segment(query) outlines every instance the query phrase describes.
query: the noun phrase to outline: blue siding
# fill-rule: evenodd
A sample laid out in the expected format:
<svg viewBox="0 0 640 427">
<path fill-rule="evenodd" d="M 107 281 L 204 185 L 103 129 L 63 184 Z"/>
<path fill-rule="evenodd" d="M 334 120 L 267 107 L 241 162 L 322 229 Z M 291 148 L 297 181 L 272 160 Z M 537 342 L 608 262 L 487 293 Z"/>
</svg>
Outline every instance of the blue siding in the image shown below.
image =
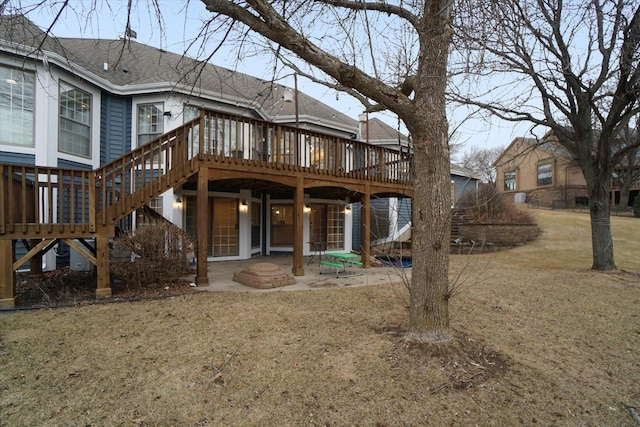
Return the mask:
<svg viewBox="0 0 640 427">
<path fill-rule="evenodd" d="M 455 184 L 456 189 L 455 196 L 456 200 L 452 201 L 452 204 L 456 205 L 462 194 L 466 191 L 476 191 L 476 185 L 477 181 L 476 179 L 460 176 L 455 175 L 451 175 L 451 179 Z"/>
<path fill-rule="evenodd" d="M 63 168 L 74 169 L 89 170 L 93 170 L 92 165 L 72 161 L 64 159 L 58 159 L 58 167 Z"/>
<path fill-rule="evenodd" d="M 352 230 L 352 250 L 359 251 L 361 247 L 361 226 L 360 228 L 361 220 L 361 203 L 352 203 L 352 219 L 353 223 Z"/>
<path fill-rule="evenodd" d="M 398 231 L 404 227 L 411 222 L 411 206 L 412 206 L 410 198 L 402 198 L 398 200 Z"/>
<path fill-rule="evenodd" d="M 132 108 L 132 101 L 130 97 L 123 97 L 112 95 L 106 92 L 102 92 L 101 101 L 101 117 L 100 140 L 100 164 L 105 164 L 120 157 L 131 150 Z"/>
<path fill-rule="evenodd" d="M 65 242 L 59 242 L 57 246 L 56 267 L 58 269 L 68 267 L 70 264 L 70 248 Z M 58 167 L 65 168 L 87 170 L 92 170 L 92 165 L 72 161 L 64 159 L 58 159 Z M 64 222 L 68 222 L 71 220 L 70 215 L 66 207 L 70 206 L 70 194 L 65 191 L 62 196 L 63 198 L 62 205 L 58 214 Z M 75 206 L 79 208 L 84 202 L 85 206 L 85 211 L 88 215 L 88 194 L 84 195 L 78 192 L 74 197 Z M 79 181 L 77 184 L 76 191 L 78 191 L 80 187 Z M 76 217 L 74 221 L 80 221 L 81 217 Z M 80 215 L 80 210 L 78 210 L 76 214 Z"/>
<path fill-rule="evenodd" d="M 372 198 L 370 203 L 371 211 L 371 240 L 373 241 L 389 237 L 390 207 L 389 198 Z"/>
<path fill-rule="evenodd" d="M 8 152 L 0 152 L 0 163 L 8 163 L 28 165 L 35 165 L 35 154 L 28 154 Z"/>
<path fill-rule="evenodd" d="M 0 163 L 7 163 L 27 165 L 35 165 L 35 155 L 31 154 L 16 153 L 8 152 L 0 152 Z M 16 259 L 22 258 L 27 252 L 27 251 L 22 242 L 23 241 L 17 240 L 15 247 L 15 253 Z M 28 270 L 30 265 L 28 261 L 22 266 L 20 270 Z"/>
<path fill-rule="evenodd" d="M 388 237 L 388 229 L 387 225 L 389 221 L 389 198 L 371 198 L 370 202 L 371 214 L 371 228 L 372 232 L 371 236 L 371 240 L 376 240 L 381 238 Z M 361 246 L 361 203 L 354 203 L 352 206 L 353 223 L 352 234 L 352 250 L 360 250 Z M 382 220 L 380 224 L 376 224 L 376 219 L 374 213 L 381 216 Z"/>
<path fill-rule="evenodd" d="M 398 231 L 411 222 L 411 210 L 412 202 L 410 198 L 402 198 L 398 200 Z M 361 205 L 358 203 L 353 205 L 353 215 L 352 248 L 359 251 L 361 243 L 360 227 L 361 221 Z M 477 181 L 476 179 L 455 175 L 451 175 L 451 180 L 456 184 L 456 200 L 466 191 L 476 191 Z M 371 199 L 371 207 L 375 209 L 380 209 L 384 210 L 386 205 L 388 208 L 388 199 Z M 376 226 L 372 223 L 372 229 Z M 376 236 L 372 236 L 373 240 Z M 379 238 L 384 236 L 377 236 Z"/>
</svg>

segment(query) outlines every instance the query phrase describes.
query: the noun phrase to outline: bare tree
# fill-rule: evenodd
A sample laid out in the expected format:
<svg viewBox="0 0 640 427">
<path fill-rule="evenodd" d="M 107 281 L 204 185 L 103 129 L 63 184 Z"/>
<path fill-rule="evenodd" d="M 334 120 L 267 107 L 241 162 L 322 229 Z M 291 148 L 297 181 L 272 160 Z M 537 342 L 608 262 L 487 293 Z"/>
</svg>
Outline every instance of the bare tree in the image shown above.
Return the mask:
<svg viewBox="0 0 640 427">
<path fill-rule="evenodd" d="M 410 291 L 410 320 L 406 340 L 418 342 L 441 342 L 452 340 L 449 323 L 449 292 L 448 283 L 450 195 L 448 129 L 445 108 L 445 91 L 447 79 L 447 64 L 451 35 L 450 14 L 451 2 L 446 0 L 391 3 L 381 1 L 327 0 L 312 1 L 302 0 L 275 1 L 257 0 L 240 1 L 202 0 L 206 7 L 221 20 L 226 16 L 228 27 L 259 34 L 274 43 L 273 52 L 294 54 L 282 60 L 297 68 L 301 60 L 320 73 L 307 72 L 307 76 L 337 89 L 345 91 L 360 100 L 369 111 L 387 109 L 397 114 L 411 133 L 413 144 L 414 197 L 412 207 L 412 243 L 413 267 Z"/>
<path fill-rule="evenodd" d="M 631 187 L 636 183 L 640 182 L 640 122 L 636 119 L 635 126 L 622 125 L 615 142 L 614 151 L 626 150 L 626 154 L 619 159 L 618 163 L 614 165 L 613 180 L 614 184 L 619 188 L 620 192 L 619 207 L 624 208 L 628 208 Z M 625 150 L 628 146 L 631 149 Z"/>
<path fill-rule="evenodd" d="M 523 121 L 548 128 L 559 143 L 571 153 L 580 165 L 588 186 L 591 222 L 593 259 L 592 269 L 610 270 L 615 268 L 610 222 L 609 182 L 614 167 L 636 144 L 617 150 L 611 150 L 620 124 L 639 111 L 638 97 L 640 90 L 640 3 L 626 0 L 563 1 L 559 0 L 500 0 L 467 3 L 474 13 L 464 14 L 465 20 L 459 27 L 457 45 L 459 54 L 455 59 L 457 71 L 471 76 L 467 93 L 454 93 L 458 101 L 484 108 L 500 118 L 514 122 Z M 489 88 L 479 94 L 478 87 Z"/>
<path fill-rule="evenodd" d="M 485 148 L 474 146 L 472 146 L 463 152 L 459 164 L 463 167 L 472 171 L 481 178 L 482 181 L 489 184 L 495 184 L 495 169 L 493 165 L 496 160 L 504 150 L 505 146 L 498 146 Z"/>
<path fill-rule="evenodd" d="M 239 57 L 245 58 L 269 51 L 275 59 L 272 65 L 274 78 L 282 78 L 283 68 L 339 91 L 346 92 L 360 101 L 367 112 L 388 110 L 396 114 L 405 124 L 412 137 L 413 155 L 414 196 L 412 207 L 413 278 L 410 288 L 410 320 L 406 340 L 418 342 L 446 342 L 452 339 L 449 323 L 449 302 L 450 295 L 448 275 L 450 223 L 450 154 L 444 96 L 447 80 L 447 64 L 452 34 L 451 19 L 452 0 L 398 2 L 350 0 L 236 0 L 201 0 L 212 16 L 203 26 L 197 39 L 188 47 L 191 52 L 198 50 L 199 59 L 209 60 L 222 44 L 235 46 Z M 37 7 L 52 7 L 59 11 L 57 18 L 64 9 L 74 7 L 67 2 L 41 1 Z M 149 0 L 149 11 L 158 15 L 158 21 L 162 21 L 157 0 Z M 137 2 L 128 2 L 128 16 L 134 8 Z"/>
</svg>

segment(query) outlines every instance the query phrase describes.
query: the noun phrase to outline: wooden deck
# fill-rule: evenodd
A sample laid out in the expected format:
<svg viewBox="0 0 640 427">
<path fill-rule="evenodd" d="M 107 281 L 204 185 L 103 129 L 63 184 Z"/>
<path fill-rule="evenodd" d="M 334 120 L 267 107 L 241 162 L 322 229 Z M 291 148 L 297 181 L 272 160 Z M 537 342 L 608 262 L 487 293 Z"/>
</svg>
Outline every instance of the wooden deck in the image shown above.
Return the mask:
<svg viewBox="0 0 640 427">
<path fill-rule="evenodd" d="M 363 224 L 369 221 L 368 204 L 372 194 L 411 196 L 410 156 L 397 151 L 376 147 L 357 141 L 333 137 L 290 127 L 203 110 L 200 117 L 183 125 L 95 170 L 88 170 L 7 164 L 0 164 L 0 306 L 13 306 L 15 291 L 14 272 L 31 259 L 38 260 L 59 241 L 64 241 L 96 265 L 98 276 L 97 296 L 110 296 L 108 241 L 115 235 L 115 223 L 170 189 L 177 189 L 186 183 L 198 191 L 197 222 L 206 224 L 207 185 L 211 181 L 222 181 L 232 189 L 246 188 L 269 192 L 285 191 L 293 197 L 297 221 L 294 225 L 294 274 L 303 274 L 302 249 L 302 214 L 304 193 L 318 192 L 325 198 L 343 198 L 347 195 L 363 204 Z M 206 282 L 206 252 L 198 253 L 199 264 L 196 282 Z M 15 260 L 15 243 L 20 239 L 29 251 L 22 258 Z M 95 249 L 90 245 L 79 245 L 87 239 L 96 239 Z M 201 242 L 207 236 L 198 236 L 199 246 L 204 251 L 207 245 Z M 369 236 L 364 232 L 363 246 L 368 248 Z M 36 273 L 38 262 L 33 262 Z"/>
</svg>

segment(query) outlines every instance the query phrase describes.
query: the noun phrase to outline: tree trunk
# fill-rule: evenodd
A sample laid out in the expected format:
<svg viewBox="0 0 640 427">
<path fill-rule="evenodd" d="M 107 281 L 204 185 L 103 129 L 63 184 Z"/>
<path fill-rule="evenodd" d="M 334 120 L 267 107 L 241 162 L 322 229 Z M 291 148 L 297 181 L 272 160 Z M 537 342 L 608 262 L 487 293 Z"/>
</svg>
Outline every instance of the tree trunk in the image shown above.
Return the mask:
<svg viewBox="0 0 640 427">
<path fill-rule="evenodd" d="M 593 260 L 592 270 L 606 271 L 616 269 L 614 258 L 613 245 L 610 222 L 610 204 L 607 178 L 593 180 L 596 182 L 587 181 L 590 183 L 589 196 L 592 242 Z"/>
<path fill-rule="evenodd" d="M 449 323 L 448 303 L 449 299 L 449 284 L 448 275 L 449 263 L 451 196 L 450 191 L 450 157 L 445 102 L 448 50 L 451 38 L 451 31 L 439 2 L 432 2 L 423 16 L 418 71 L 414 87 L 415 91 L 414 102 L 416 109 L 414 119 L 406 123 L 412 135 L 414 153 L 412 170 L 414 187 L 414 195 L 412 205 L 412 277 L 410 287 L 410 310 L 409 329 L 404 339 L 413 342 L 446 342 L 452 339 Z"/>
<path fill-rule="evenodd" d="M 620 194 L 619 207 L 624 210 L 629 207 L 630 190 L 634 180 L 635 175 L 634 172 L 634 168 L 636 161 L 636 156 L 637 150 L 633 150 L 625 156 L 626 164 L 625 170 L 622 173 L 622 180 L 619 180 L 621 186 L 620 189 Z"/>
<path fill-rule="evenodd" d="M 627 186 L 625 182 L 620 189 L 620 191 L 619 208 L 623 210 L 627 209 L 629 204 L 630 190 L 630 186 Z"/>
<path fill-rule="evenodd" d="M 445 131 L 437 141 L 423 138 L 414 139 L 414 196 L 412 206 L 412 277 L 410 287 L 410 310 L 409 329 L 405 339 L 412 342 L 445 342 L 452 339 L 449 323 L 448 305 L 449 297 L 449 284 L 448 277 L 451 203 L 450 196 L 450 173 L 449 150 Z"/>
</svg>

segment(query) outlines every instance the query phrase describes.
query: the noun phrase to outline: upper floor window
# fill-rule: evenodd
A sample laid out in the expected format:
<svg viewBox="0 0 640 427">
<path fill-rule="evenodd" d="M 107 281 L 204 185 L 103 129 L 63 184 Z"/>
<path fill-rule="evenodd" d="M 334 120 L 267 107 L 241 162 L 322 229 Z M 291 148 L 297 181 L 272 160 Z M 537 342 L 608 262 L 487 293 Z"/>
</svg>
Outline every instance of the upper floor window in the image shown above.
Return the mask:
<svg viewBox="0 0 640 427">
<path fill-rule="evenodd" d="M 163 103 L 156 103 L 154 104 L 142 104 L 138 106 L 137 130 L 138 136 L 138 147 L 162 135 L 163 131 Z"/>
<path fill-rule="evenodd" d="M 505 172 L 504 175 L 504 191 L 515 191 L 516 189 L 516 171 L 511 171 L 509 172 Z"/>
<path fill-rule="evenodd" d="M 552 183 L 553 165 L 549 163 L 550 164 L 546 164 L 538 165 L 537 170 L 537 186 L 542 186 L 551 185 Z"/>
<path fill-rule="evenodd" d="M 34 84 L 35 78 L 34 73 L 0 65 L 0 143 L 33 147 L 34 145 Z"/>
<path fill-rule="evenodd" d="M 91 157 L 91 95 L 64 82 L 60 82 L 59 107 L 59 114 L 60 118 L 59 127 L 59 151 L 86 157 Z"/>
</svg>

